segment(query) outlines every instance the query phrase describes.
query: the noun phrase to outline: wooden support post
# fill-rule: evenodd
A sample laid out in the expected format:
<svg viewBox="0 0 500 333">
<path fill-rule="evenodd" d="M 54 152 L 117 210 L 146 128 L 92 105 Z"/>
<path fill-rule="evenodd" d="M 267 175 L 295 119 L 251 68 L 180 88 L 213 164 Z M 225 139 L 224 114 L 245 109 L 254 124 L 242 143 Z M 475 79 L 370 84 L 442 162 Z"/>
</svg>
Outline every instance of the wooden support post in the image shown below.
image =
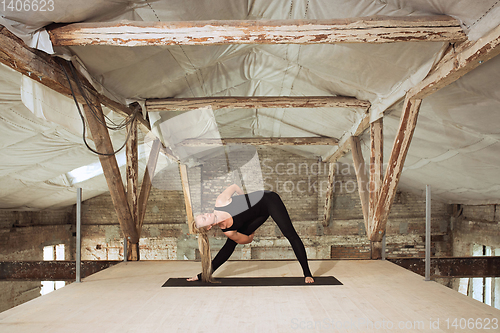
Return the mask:
<svg viewBox="0 0 500 333">
<path fill-rule="evenodd" d="M 357 181 L 360 198 L 363 214 L 365 228 L 368 232 L 368 216 L 369 204 L 368 181 L 368 176 L 366 172 L 365 164 L 361 148 L 359 137 L 352 136 L 351 140 L 352 154 Z"/>
<path fill-rule="evenodd" d="M 97 151 L 101 153 L 112 154 L 107 156 L 99 155 L 100 162 L 106 179 L 112 200 L 120 225 L 125 237 L 133 244 L 138 242 L 139 238 L 137 232 L 136 226 L 132 218 L 127 200 L 127 197 L 116 158 L 112 153 L 114 152 L 111 140 L 107 128 L 103 125 L 105 121 L 100 104 L 95 102 L 93 108 L 97 115 L 95 115 L 88 105 L 84 105 L 84 109 L 89 128 Z"/>
<path fill-rule="evenodd" d="M 128 138 L 126 144 L 126 169 L 127 191 L 127 198 L 128 204 L 134 224 L 137 229 L 138 221 L 138 146 L 137 123 L 135 119 L 127 126 Z M 128 260 L 133 261 L 137 261 L 140 259 L 139 248 L 139 244 L 130 242 L 130 240 L 127 240 L 128 244 L 127 249 Z"/>
<path fill-rule="evenodd" d="M 324 214 L 323 219 L 323 224 L 325 227 L 328 226 L 331 218 L 332 202 L 332 197 L 334 190 L 335 170 L 336 172 L 335 163 L 329 163 L 328 184 L 326 191 L 325 202 Z"/>
<path fill-rule="evenodd" d="M 190 233 L 193 234 L 194 230 L 192 229 L 194 222 L 194 218 L 192 208 L 191 197 L 190 193 L 188 177 L 187 168 L 185 164 L 179 163 L 179 168 L 182 186 L 184 195 L 186 212 L 187 217 L 187 221 L 189 228 Z"/>
<path fill-rule="evenodd" d="M 370 227 L 370 240 L 376 242 L 381 242 L 382 240 L 388 217 L 396 192 L 400 177 L 413 135 L 416 126 L 419 109 L 422 101 L 418 99 L 411 99 L 407 97 L 405 100 L 403 114 L 402 112 L 399 128 L 395 138 L 394 144 L 385 174 L 382 186 L 377 203 L 374 210 L 373 223 Z"/>
<path fill-rule="evenodd" d="M 377 203 L 383 179 L 383 117 L 370 124 L 370 172 L 369 195 L 369 215 L 367 232 L 368 238 L 372 237 L 369 234 L 373 224 L 373 219 L 375 207 Z M 371 259 L 380 259 L 382 256 L 382 242 L 371 242 Z"/>
<path fill-rule="evenodd" d="M 149 195 L 152 187 L 152 181 L 154 177 L 160 150 L 162 145 L 159 139 L 155 139 L 152 146 L 149 157 L 145 172 L 142 183 L 139 197 L 138 210 L 138 223 L 137 230 L 140 238 L 142 227 L 144 222 Z"/>
</svg>

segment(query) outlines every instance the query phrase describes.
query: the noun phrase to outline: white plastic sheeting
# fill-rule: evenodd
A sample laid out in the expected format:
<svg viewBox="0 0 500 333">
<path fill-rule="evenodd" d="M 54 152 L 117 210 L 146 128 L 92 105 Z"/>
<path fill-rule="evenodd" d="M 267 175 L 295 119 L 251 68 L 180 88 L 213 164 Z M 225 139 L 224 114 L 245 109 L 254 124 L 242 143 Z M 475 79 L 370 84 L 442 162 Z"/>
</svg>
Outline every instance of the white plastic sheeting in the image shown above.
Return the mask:
<svg viewBox="0 0 500 333">
<path fill-rule="evenodd" d="M 2 12 L 0 23 L 32 45 L 49 52 L 72 56 L 84 65 L 97 84 L 98 90 L 119 101 L 132 100 L 144 101 L 149 98 L 221 96 L 306 96 L 337 95 L 351 96 L 372 102 L 371 119 L 376 119 L 389 108 L 384 122 L 385 154 L 388 159 L 398 124 L 402 98 L 407 90 L 425 77 L 432 66 L 441 56 L 446 44 L 429 42 L 388 44 L 177 46 L 125 47 L 91 46 L 51 49 L 42 28 L 51 23 L 130 20 L 145 21 L 233 20 L 256 19 L 331 19 L 382 15 L 397 16 L 447 14 L 458 19 L 471 40 L 479 38 L 500 23 L 500 6 L 497 1 L 443 0 L 370 0 L 356 1 L 334 0 L 249 1 L 239 0 L 197 1 L 193 0 L 143 1 L 66 0 L 56 1 L 54 11 L 45 13 L 21 12 Z M 400 186 L 411 191 L 422 191 L 427 183 L 433 186 L 433 197 L 453 203 L 498 203 L 500 199 L 499 152 L 500 87 L 499 83 L 500 59 L 493 59 L 451 85 L 424 100 Z M 82 147 L 81 124 L 71 100 L 54 97 L 38 86 L 4 68 L 0 68 L 0 156 L 3 162 L 0 167 L 0 208 L 42 208 L 73 203 L 74 188 L 62 175 L 78 167 L 95 163 L 97 158 Z M 276 137 L 324 135 L 339 138 L 361 120 L 361 110 L 333 108 L 312 109 L 220 109 L 213 112 L 220 137 L 272 136 Z M 321 146 L 285 148 L 303 156 L 325 157 L 334 152 L 332 148 Z M 103 176 L 85 181 L 88 196 L 107 191 Z M 173 115 L 151 115 L 153 131 L 160 134 L 159 126 Z M 112 136 L 117 148 L 123 141 L 123 134 Z M 363 139 L 366 155 L 368 139 L 365 133 Z M 144 148 L 143 169 L 148 148 Z M 174 144 L 163 138 L 166 145 Z"/>
<path fill-rule="evenodd" d="M 107 192 L 108 188 L 101 170 L 93 178 L 75 183 L 66 174 L 85 165 L 99 163 L 98 157 L 89 151 L 82 143 L 82 124 L 73 101 L 31 80 L 24 82 L 22 75 L 0 64 L 0 109 L 0 161 L 0 208 L 26 210 L 54 208 L 70 205 L 76 201 L 76 186 L 83 188 L 84 199 Z M 140 175 L 144 172 L 146 160 L 152 143 L 141 136 Z M 114 146 L 120 148 L 126 137 L 123 133 L 111 133 Z M 125 170 L 123 152 L 119 156 L 122 176 Z M 160 166 L 165 166 L 165 159 L 160 159 Z M 115 114 L 105 109 L 110 117 Z"/>
</svg>

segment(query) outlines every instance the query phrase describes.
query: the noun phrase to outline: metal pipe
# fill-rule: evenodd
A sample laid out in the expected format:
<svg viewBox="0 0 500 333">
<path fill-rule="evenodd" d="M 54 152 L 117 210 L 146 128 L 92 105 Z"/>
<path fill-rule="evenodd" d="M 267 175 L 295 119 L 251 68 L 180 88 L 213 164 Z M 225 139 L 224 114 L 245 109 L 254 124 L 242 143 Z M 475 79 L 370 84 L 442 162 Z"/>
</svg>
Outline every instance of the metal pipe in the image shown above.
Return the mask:
<svg viewBox="0 0 500 333">
<path fill-rule="evenodd" d="M 82 192 L 82 188 L 77 188 L 77 189 L 76 218 L 76 281 L 77 283 L 81 282 L 81 210 Z"/>
<path fill-rule="evenodd" d="M 430 185 L 426 185 L 426 231 L 425 254 L 425 281 L 430 281 L 431 253 L 431 190 Z"/>
<path fill-rule="evenodd" d="M 386 235 L 385 232 L 382 240 L 382 250 L 381 257 L 382 255 L 382 260 L 386 260 Z"/>
<path fill-rule="evenodd" d="M 128 242 L 127 243 L 127 239 L 125 236 L 124 241 L 124 247 L 123 245 L 124 251 L 124 261 L 127 262 L 128 260 L 128 250 L 127 246 Z"/>
</svg>

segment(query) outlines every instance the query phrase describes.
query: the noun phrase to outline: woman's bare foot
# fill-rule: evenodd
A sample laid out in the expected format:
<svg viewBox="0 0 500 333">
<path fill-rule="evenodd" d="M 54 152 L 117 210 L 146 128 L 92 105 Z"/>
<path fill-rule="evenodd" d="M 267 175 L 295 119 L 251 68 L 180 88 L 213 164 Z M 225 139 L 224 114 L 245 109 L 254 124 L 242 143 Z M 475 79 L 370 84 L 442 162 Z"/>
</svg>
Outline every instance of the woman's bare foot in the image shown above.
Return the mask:
<svg viewBox="0 0 500 333">
<path fill-rule="evenodd" d="M 186 281 L 191 281 L 189 282 L 193 281 L 197 281 L 198 280 L 198 276 L 196 274 L 194 277 L 186 279 L 188 280 Z"/>
<path fill-rule="evenodd" d="M 311 277 L 306 277 L 305 279 L 305 283 L 314 283 L 314 279 Z"/>
</svg>

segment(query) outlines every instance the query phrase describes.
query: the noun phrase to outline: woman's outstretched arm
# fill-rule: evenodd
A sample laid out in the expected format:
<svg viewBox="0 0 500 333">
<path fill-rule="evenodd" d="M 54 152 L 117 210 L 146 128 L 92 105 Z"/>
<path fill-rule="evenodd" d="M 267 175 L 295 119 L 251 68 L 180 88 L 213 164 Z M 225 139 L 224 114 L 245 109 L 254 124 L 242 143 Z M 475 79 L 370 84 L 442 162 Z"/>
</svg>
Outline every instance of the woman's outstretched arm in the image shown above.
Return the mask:
<svg viewBox="0 0 500 333">
<path fill-rule="evenodd" d="M 244 194 L 243 190 L 236 184 L 233 184 L 228 187 L 217 197 L 216 204 L 218 206 L 222 206 L 227 205 L 230 199 L 233 195 L 235 192 L 236 194 L 240 195 Z"/>
<path fill-rule="evenodd" d="M 228 231 L 224 232 L 225 235 L 232 240 L 238 244 L 247 244 L 252 242 L 254 237 L 254 233 L 253 233 L 249 235 L 248 236 L 239 232 L 235 231 L 231 230 L 233 231 Z"/>
</svg>

